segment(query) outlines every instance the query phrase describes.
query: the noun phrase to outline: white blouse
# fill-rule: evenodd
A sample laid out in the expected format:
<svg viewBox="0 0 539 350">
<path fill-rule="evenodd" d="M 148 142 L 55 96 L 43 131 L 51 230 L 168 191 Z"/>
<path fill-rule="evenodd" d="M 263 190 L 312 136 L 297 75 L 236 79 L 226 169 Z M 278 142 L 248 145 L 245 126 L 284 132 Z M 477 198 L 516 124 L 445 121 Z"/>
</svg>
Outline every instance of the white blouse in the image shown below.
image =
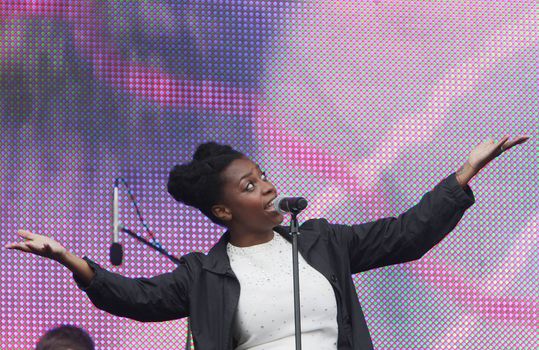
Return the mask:
<svg viewBox="0 0 539 350">
<path fill-rule="evenodd" d="M 275 232 L 273 239 L 267 243 L 241 248 L 228 243 L 227 251 L 233 271 L 239 280 L 241 288 L 239 302 L 233 325 L 234 338 L 238 343 L 236 350 L 248 349 L 267 350 L 289 350 L 295 348 L 295 333 L 292 262 L 292 244 Z M 332 287 L 329 282 L 323 275 L 313 268 L 299 255 L 299 277 L 301 309 L 302 349 L 336 349 L 338 331 L 336 298 Z"/>
</svg>

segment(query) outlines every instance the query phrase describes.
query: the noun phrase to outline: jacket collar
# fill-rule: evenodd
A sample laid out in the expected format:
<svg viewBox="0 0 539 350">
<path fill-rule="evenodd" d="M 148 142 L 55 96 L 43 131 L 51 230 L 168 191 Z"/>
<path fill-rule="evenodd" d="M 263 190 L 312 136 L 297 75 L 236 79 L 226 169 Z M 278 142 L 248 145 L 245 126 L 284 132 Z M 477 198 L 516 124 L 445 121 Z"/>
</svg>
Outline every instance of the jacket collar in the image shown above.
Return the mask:
<svg viewBox="0 0 539 350">
<path fill-rule="evenodd" d="M 229 259 L 227 252 L 227 247 L 230 237 L 229 231 L 227 230 L 210 250 L 207 254 L 207 259 L 203 259 L 202 268 L 215 273 L 222 274 L 233 274 Z M 312 230 L 307 230 L 300 227 L 300 233 L 298 237 L 298 251 L 303 252 L 309 251 L 313 244 L 318 240 L 320 234 L 309 234 Z M 292 237 L 289 233 L 291 228 L 284 226 L 277 226 L 272 229 L 279 234 L 285 239 L 290 242 L 292 242 Z"/>
</svg>

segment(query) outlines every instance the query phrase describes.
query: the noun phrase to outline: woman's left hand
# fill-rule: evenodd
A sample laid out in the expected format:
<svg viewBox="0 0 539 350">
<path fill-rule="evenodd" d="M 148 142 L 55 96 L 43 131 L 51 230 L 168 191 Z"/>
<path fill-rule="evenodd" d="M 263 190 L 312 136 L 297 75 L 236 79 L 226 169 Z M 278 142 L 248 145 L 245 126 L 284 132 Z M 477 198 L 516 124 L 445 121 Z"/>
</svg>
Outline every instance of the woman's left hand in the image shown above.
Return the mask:
<svg viewBox="0 0 539 350">
<path fill-rule="evenodd" d="M 520 136 L 512 140 L 508 140 L 510 136 L 505 136 L 500 141 L 496 142 L 491 138 L 484 141 L 475 147 L 470 153 L 468 157 L 468 164 L 477 172 L 487 165 L 492 160 L 516 145 L 524 143 L 530 138 L 527 136 Z"/>
</svg>

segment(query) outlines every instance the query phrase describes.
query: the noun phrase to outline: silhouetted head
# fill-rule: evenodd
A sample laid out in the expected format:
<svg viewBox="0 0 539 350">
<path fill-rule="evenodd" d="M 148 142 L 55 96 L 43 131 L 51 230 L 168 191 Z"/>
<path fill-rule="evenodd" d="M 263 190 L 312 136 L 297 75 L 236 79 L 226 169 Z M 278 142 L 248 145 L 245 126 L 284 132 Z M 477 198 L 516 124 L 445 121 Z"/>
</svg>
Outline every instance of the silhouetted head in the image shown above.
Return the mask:
<svg viewBox="0 0 539 350">
<path fill-rule="evenodd" d="M 88 333 L 78 327 L 70 325 L 63 325 L 46 332 L 39 341 L 36 346 L 36 350 L 94 350 L 94 342 Z"/>
</svg>

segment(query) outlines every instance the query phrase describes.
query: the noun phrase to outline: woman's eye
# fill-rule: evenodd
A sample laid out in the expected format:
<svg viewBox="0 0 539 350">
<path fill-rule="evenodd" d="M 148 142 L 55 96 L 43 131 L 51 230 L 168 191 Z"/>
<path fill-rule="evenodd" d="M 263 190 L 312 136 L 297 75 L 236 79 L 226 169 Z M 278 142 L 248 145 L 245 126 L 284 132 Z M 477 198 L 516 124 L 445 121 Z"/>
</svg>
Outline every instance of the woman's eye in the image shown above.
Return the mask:
<svg viewBox="0 0 539 350">
<path fill-rule="evenodd" d="M 247 186 L 246 185 L 245 190 L 249 191 L 253 191 L 255 186 L 253 182 L 249 182 Z M 262 172 L 261 175 L 261 180 L 265 182 L 269 180 L 268 179 L 265 172 Z"/>
</svg>

